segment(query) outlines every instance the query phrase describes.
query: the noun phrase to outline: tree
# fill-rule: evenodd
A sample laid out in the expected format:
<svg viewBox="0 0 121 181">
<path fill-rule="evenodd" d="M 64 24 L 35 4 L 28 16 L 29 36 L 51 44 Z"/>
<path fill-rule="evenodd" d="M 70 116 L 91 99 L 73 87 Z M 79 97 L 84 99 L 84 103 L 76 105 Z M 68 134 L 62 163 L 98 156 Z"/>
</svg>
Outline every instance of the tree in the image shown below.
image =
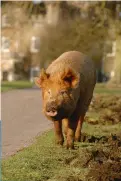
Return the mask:
<svg viewBox="0 0 121 181">
<path fill-rule="evenodd" d="M 103 13 L 107 11 L 101 6 L 98 5 L 99 6 L 98 10 L 100 10 L 99 14 L 93 13 L 91 17 L 85 19 L 81 18 L 80 14 L 79 14 L 73 18 L 71 17 L 69 18 L 62 21 L 55 27 L 53 26 L 47 26 L 47 34 L 42 42 L 40 53 L 43 60 L 43 65 L 45 62 L 45 65 L 47 60 L 49 64 L 53 59 L 54 59 L 58 57 L 61 54 L 66 51 L 73 50 L 78 50 L 90 55 L 94 60 L 96 63 L 96 65 L 100 66 L 100 61 L 102 60 L 103 52 L 103 46 L 105 42 L 106 36 L 107 38 L 108 28 L 108 11 L 107 14 L 107 18 L 105 21 L 105 16 L 104 18 Z M 105 22 L 107 19 L 107 25 Z M 94 6 L 98 6 L 96 5 L 92 5 Z M 70 16 L 69 13 L 68 16 Z"/>
</svg>

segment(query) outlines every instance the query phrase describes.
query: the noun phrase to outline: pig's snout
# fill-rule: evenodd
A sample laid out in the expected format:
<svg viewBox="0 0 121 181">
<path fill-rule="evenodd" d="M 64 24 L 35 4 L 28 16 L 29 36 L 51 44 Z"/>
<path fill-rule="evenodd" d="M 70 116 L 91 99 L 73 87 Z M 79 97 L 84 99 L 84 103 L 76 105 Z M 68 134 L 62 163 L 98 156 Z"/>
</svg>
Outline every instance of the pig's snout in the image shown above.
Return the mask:
<svg viewBox="0 0 121 181">
<path fill-rule="evenodd" d="M 46 108 L 46 114 L 49 116 L 53 117 L 57 115 L 58 111 L 57 110 L 57 106 L 55 102 L 53 101 L 54 102 L 47 103 Z"/>
</svg>

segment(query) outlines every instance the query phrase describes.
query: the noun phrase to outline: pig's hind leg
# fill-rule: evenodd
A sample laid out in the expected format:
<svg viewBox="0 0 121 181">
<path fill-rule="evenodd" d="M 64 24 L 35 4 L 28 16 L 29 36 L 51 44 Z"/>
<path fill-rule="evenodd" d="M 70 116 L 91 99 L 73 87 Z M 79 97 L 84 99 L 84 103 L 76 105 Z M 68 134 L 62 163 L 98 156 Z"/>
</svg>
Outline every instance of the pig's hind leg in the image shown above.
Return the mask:
<svg viewBox="0 0 121 181">
<path fill-rule="evenodd" d="M 93 88 L 92 90 L 88 89 L 87 90 L 84 95 L 80 98 L 80 100 L 77 105 L 76 113 L 79 117 L 78 121 L 77 119 L 76 122 L 77 120 L 77 125 L 75 133 L 75 141 L 80 141 L 81 137 L 81 132 L 82 126 L 84 119 L 86 113 L 90 104 L 92 98 L 93 92 Z"/>
<path fill-rule="evenodd" d="M 80 142 L 81 138 L 81 133 L 82 125 L 84 120 L 84 116 L 80 116 L 79 120 L 77 121 L 77 125 L 75 133 L 75 141 Z"/>
</svg>

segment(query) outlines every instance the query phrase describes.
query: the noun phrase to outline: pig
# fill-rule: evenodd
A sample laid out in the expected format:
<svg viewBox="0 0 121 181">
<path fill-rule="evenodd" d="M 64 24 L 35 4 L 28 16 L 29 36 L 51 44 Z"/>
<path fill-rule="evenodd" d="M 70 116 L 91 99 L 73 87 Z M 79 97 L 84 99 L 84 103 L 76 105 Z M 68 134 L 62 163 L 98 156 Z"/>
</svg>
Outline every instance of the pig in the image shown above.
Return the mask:
<svg viewBox="0 0 121 181">
<path fill-rule="evenodd" d="M 56 141 L 58 145 L 63 145 L 65 137 L 66 141 L 66 147 L 72 149 L 74 148 L 74 141 L 80 141 L 81 135 L 82 124 L 84 120 L 84 118 L 89 106 L 93 95 L 93 91 L 96 83 L 96 71 L 94 63 L 89 57 L 82 53 L 77 51 L 69 51 L 64 53 L 51 63 L 46 70 L 42 69 L 39 77 L 36 77 L 35 80 L 36 85 L 41 88 L 42 92 L 43 104 L 43 111 L 45 115 L 48 119 L 53 121 L 55 133 Z M 64 131 L 64 136 L 62 135 Z"/>
</svg>

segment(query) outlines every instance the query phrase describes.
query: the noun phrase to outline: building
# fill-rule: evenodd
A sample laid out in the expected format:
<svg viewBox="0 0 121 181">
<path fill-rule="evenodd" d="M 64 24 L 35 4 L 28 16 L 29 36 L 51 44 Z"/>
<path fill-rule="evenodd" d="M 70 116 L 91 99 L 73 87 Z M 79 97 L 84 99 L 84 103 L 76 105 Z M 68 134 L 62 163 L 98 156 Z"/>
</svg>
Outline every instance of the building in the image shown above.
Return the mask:
<svg viewBox="0 0 121 181">
<path fill-rule="evenodd" d="M 119 36 L 116 40 L 111 42 L 111 49 L 110 53 L 106 53 L 104 57 L 103 58 L 103 62 L 102 66 L 103 64 L 102 69 L 103 75 L 104 75 L 106 76 L 110 83 L 114 83 L 119 84 L 121 83 L 121 47 L 120 49 L 121 45 L 121 39 Z"/>
<path fill-rule="evenodd" d="M 37 55 L 40 49 L 40 34 L 42 34 L 43 28 L 43 19 L 40 15 L 36 17 L 32 17 L 29 21 L 29 19 L 24 17 L 23 20 L 15 19 L 7 13 L 3 13 L 2 16 L 2 26 L 1 35 L 2 33 L 1 42 L 1 79 L 4 80 L 12 81 L 16 79 L 20 79 L 22 78 L 19 74 L 15 74 L 16 70 L 15 69 L 15 65 L 23 64 L 25 71 L 29 71 L 31 65 L 32 69 L 36 64 L 36 67 L 39 66 L 38 61 L 34 61 L 35 58 L 35 60 L 37 59 Z M 14 10 L 18 16 L 19 18 L 19 13 L 21 13 L 21 9 L 19 8 L 15 8 Z M 31 61 L 26 60 L 26 57 L 31 54 L 32 61 L 30 60 Z M 38 30 L 39 27 L 39 32 Z"/>
</svg>

